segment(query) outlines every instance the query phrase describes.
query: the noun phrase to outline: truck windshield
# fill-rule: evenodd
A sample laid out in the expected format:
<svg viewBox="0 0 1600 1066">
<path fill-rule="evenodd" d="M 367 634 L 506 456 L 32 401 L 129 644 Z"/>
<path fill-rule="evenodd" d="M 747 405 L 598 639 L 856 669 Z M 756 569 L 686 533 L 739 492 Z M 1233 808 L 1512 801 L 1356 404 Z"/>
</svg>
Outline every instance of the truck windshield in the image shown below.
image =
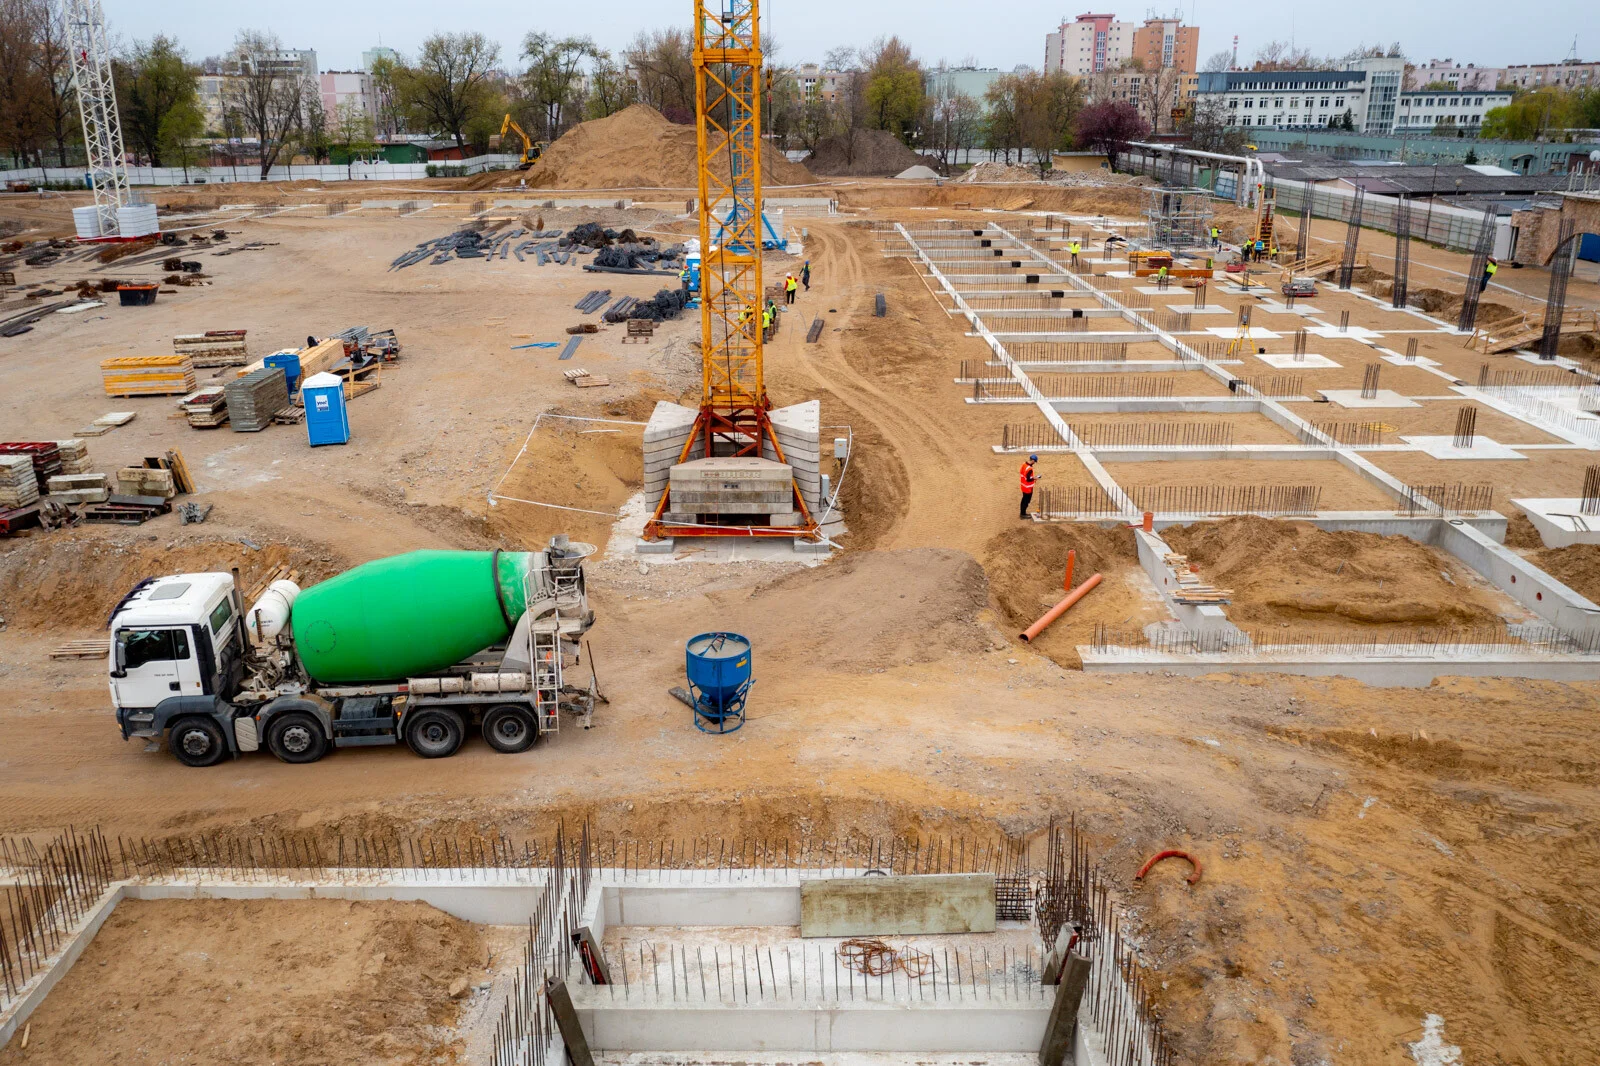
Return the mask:
<svg viewBox="0 0 1600 1066">
<path fill-rule="evenodd" d="M 117 637 L 124 647 L 124 669 L 132 669 L 151 662 L 185 660 L 190 657 L 188 635 L 183 629 L 153 629 L 149 630 L 121 630 Z"/>
</svg>

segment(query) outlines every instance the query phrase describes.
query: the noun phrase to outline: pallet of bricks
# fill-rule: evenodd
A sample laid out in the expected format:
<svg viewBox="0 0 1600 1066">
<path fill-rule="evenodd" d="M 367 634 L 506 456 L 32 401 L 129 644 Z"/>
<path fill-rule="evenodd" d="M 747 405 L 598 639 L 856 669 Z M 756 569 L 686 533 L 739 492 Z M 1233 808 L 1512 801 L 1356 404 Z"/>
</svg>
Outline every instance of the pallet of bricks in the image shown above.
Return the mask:
<svg viewBox="0 0 1600 1066">
<path fill-rule="evenodd" d="M 284 369 L 275 367 L 264 367 L 228 383 L 225 388 L 227 415 L 235 432 L 255 432 L 265 429 L 277 414 L 290 405 Z"/>
<path fill-rule="evenodd" d="M 205 368 L 247 366 L 251 361 L 247 351 L 246 330 L 214 330 L 199 334 L 174 335 L 173 340 L 173 350 L 176 355 L 188 357 L 195 368 Z"/>
<path fill-rule="evenodd" d="M 150 395 L 185 395 L 196 390 L 196 381 L 193 362 L 187 355 L 119 357 L 103 360 L 101 364 L 102 375 L 106 396 L 123 397 Z"/>
</svg>

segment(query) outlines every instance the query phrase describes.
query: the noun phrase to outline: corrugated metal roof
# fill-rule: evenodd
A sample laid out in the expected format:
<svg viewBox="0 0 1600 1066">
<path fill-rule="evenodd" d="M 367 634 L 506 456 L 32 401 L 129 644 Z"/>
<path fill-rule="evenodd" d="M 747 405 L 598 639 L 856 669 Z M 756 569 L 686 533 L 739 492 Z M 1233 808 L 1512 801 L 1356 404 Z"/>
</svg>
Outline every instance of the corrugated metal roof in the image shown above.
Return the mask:
<svg viewBox="0 0 1600 1066">
<path fill-rule="evenodd" d="M 1565 174 L 1524 175 L 1520 174 L 1484 174 L 1464 165 L 1417 166 L 1374 163 L 1364 164 L 1321 163 L 1317 164 L 1277 164 L 1268 162 L 1263 165 L 1270 176 L 1280 180 L 1320 182 L 1339 180 L 1361 181 L 1370 192 L 1401 193 L 1413 195 L 1492 194 L 1534 193 L 1564 188 L 1569 179 Z M 1381 189 L 1369 182 L 1377 182 L 1387 185 L 1389 189 Z"/>
</svg>

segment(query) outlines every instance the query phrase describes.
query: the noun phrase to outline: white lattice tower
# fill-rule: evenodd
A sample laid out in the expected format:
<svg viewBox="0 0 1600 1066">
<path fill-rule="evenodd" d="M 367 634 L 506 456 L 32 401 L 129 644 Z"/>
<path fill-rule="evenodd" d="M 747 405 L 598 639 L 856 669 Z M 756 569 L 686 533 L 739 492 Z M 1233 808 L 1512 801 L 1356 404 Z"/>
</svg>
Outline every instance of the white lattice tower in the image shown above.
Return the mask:
<svg viewBox="0 0 1600 1066">
<path fill-rule="evenodd" d="M 66 31 L 83 128 L 87 160 L 102 235 L 113 236 L 119 233 L 117 209 L 129 202 L 128 181 L 124 158 L 124 144 L 114 89 L 111 58 L 100 0 L 64 0 Z"/>
</svg>

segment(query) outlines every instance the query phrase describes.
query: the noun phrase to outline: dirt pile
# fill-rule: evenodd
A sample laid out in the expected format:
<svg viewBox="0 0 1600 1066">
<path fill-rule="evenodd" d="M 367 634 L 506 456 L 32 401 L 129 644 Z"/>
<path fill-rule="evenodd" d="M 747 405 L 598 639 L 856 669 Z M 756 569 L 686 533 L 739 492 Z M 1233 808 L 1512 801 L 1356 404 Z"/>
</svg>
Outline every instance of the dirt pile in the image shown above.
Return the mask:
<svg viewBox="0 0 1600 1066">
<path fill-rule="evenodd" d="M 696 136 L 693 126 L 673 124 L 647 104 L 636 104 L 614 115 L 576 125 L 549 146 L 526 175 L 528 186 L 539 188 L 580 189 L 617 188 L 694 188 L 698 184 Z M 773 186 L 813 183 L 816 177 L 805 167 L 789 162 L 770 145 L 763 144 L 761 162 L 763 183 Z M 726 161 L 713 162 L 713 169 L 725 179 L 728 173 Z"/>
<path fill-rule="evenodd" d="M 1344 626 L 1491 626 L 1501 622 L 1496 596 L 1471 585 L 1471 572 L 1464 564 L 1433 548 L 1399 536 L 1354 532 L 1324 532 L 1309 524 L 1248 516 L 1166 530 L 1163 536 L 1175 551 L 1186 555 L 1207 582 L 1233 590 L 1233 603 L 1227 608 L 1230 619 L 1241 624 Z"/>
<path fill-rule="evenodd" d="M 852 140 L 844 135 L 828 137 L 819 142 L 815 151 L 805 161 L 806 167 L 814 174 L 834 176 L 893 176 L 913 166 L 929 162 L 927 158 L 917 155 L 890 132 L 883 130 L 856 129 Z"/>
<path fill-rule="evenodd" d="M 1012 165 L 999 162 L 984 161 L 976 164 L 963 174 L 958 180 L 964 183 L 1003 183 L 1040 182 L 1041 178 L 1037 169 L 1020 165 Z"/>
<path fill-rule="evenodd" d="M 1142 589 L 1149 584 L 1139 565 L 1132 531 L 1123 526 L 1109 528 L 1088 524 L 1027 523 L 1014 530 L 998 534 L 987 544 L 983 560 L 995 602 L 1006 623 L 1007 635 L 1013 639 L 1064 597 L 1063 579 L 1068 550 L 1075 551 L 1073 588 L 1099 572 L 1103 581 L 1033 642 L 1034 648 L 1064 666 L 1082 666 L 1076 647 L 1089 641 L 1097 624 L 1133 628 L 1165 617 L 1152 588 L 1147 595 Z"/>
<path fill-rule="evenodd" d="M 452 983 L 486 980 L 484 939 L 477 927 L 418 902 L 125 900 L 116 908 L 77 963 L 32 1016 L 28 1051 L 15 1039 L 0 1055 L 1 1064 L 48 1062 L 60 1066 L 161 1061 L 263 1063 L 297 1066 L 334 1062 L 430 1063 L 455 1061 L 460 1044 L 447 1033 L 459 1017 L 461 1000 L 450 995 Z"/>
<path fill-rule="evenodd" d="M 307 586 L 341 571 L 345 563 L 324 551 L 306 546 L 263 542 L 257 550 L 235 540 L 167 532 L 160 537 L 119 530 L 74 529 L 10 542 L 0 554 L 0 604 L 8 625 L 39 628 L 104 627 L 111 610 L 134 585 L 148 577 L 190 572 L 224 572 L 238 566 L 246 591 L 280 564 L 301 571 L 300 585 Z"/>
<path fill-rule="evenodd" d="M 946 549 L 921 549 L 851 553 L 826 566 L 801 571 L 757 586 L 735 613 L 760 655 L 762 647 L 780 648 L 785 663 L 826 662 L 830 668 L 860 671 L 947 658 L 951 655 L 985 650 L 990 644 L 988 628 L 979 625 L 979 615 L 988 605 L 988 588 L 983 569 L 967 553 Z"/>
</svg>

